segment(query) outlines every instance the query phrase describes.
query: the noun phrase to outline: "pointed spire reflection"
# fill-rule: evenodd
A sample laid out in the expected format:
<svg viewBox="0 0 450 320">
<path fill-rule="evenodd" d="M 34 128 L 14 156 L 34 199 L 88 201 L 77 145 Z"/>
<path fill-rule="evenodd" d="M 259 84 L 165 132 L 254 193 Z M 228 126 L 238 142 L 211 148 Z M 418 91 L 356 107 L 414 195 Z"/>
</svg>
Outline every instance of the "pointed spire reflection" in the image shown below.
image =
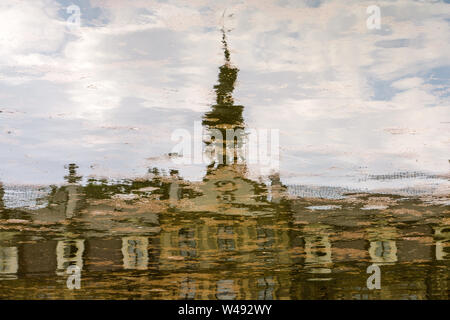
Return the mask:
<svg viewBox="0 0 450 320">
<path fill-rule="evenodd" d="M 67 166 L 66 167 L 67 170 L 68 168 L 69 174 L 63 177 L 69 184 L 74 184 L 79 182 L 82 180 L 82 176 L 78 176 L 77 173 L 77 169 L 79 168 L 76 164 L 72 163 Z"/>
<path fill-rule="evenodd" d="M 198 185 L 199 195 L 192 200 L 192 204 L 189 208 L 190 211 L 212 212 L 230 215 L 256 215 L 268 206 L 266 199 L 266 191 L 265 184 L 247 179 L 247 164 L 245 160 L 245 146 L 246 136 L 243 115 L 244 106 L 234 104 L 233 93 L 239 69 L 231 63 L 231 56 L 224 29 L 222 29 L 222 40 L 224 56 L 224 63 L 219 69 L 218 82 L 214 87 L 216 95 L 216 102 L 204 116 L 202 124 L 209 136 L 209 140 L 205 141 L 207 151 L 211 152 L 211 162 L 207 167 L 207 171 L 202 183 Z"/>
<path fill-rule="evenodd" d="M 224 29 L 222 29 L 222 39 L 225 62 L 219 69 L 218 82 L 214 87 L 216 94 L 216 103 L 211 108 L 211 110 L 204 115 L 202 123 L 213 138 L 207 145 L 214 143 L 215 146 L 216 160 L 219 166 L 237 162 L 237 157 L 238 149 L 243 149 L 243 138 L 244 120 L 242 115 L 244 107 L 240 105 L 234 105 L 233 93 L 239 69 L 231 64 L 230 55 Z M 227 136 L 227 131 L 233 130 L 232 137 Z M 227 150 L 233 160 L 227 159 Z M 214 166 L 214 163 L 209 167 Z M 230 151 L 230 145 L 232 146 Z"/>
</svg>

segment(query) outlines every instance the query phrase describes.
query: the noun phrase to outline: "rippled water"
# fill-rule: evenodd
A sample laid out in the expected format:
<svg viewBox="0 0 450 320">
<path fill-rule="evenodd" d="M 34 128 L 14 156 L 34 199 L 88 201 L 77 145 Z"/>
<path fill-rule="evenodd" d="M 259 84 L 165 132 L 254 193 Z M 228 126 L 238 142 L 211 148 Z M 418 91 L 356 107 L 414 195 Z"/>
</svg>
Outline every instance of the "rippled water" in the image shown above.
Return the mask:
<svg viewBox="0 0 450 320">
<path fill-rule="evenodd" d="M 450 227 L 448 199 L 432 197 L 416 198 L 375 194 L 351 194 L 342 199 L 294 198 L 285 192 L 286 188 L 276 183 L 265 188 L 236 174 L 224 180 L 216 171 L 203 182 L 193 185 L 177 177 L 154 174 L 152 178 L 108 184 L 93 180 L 85 186 L 71 184 L 53 189 L 47 197 L 46 207 L 32 210 L 3 208 L 0 217 L 0 297 L 40 299 L 60 298 L 171 299 L 448 299 L 449 292 L 450 240 Z M 374 264 L 381 268 L 381 290 L 370 290 L 366 287 L 367 267 Z M 81 271 L 81 290 L 67 290 L 67 267 L 77 265 Z"/>
<path fill-rule="evenodd" d="M 122 13 L 120 5 L 112 4 L 110 10 L 116 12 L 104 25 L 86 25 L 78 39 L 68 42 L 64 57 L 69 59 L 66 98 L 53 94 L 50 104 L 40 105 L 32 89 L 26 99 L 4 100 L 18 108 L 0 110 L 2 127 L 9 128 L 0 140 L 2 165 L 0 191 L 0 298 L 5 299 L 443 299 L 449 299 L 450 235 L 450 206 L 446 130 L 445 93 L 439 103 L 415 91 L 405 97 L 409 82 L 392 78 L 391 98 L 358 100 L 356 83 L 339 78 L 342 71 L 333 62 L 340 47 L 331 38 L 332 32 L 316 32 L 323 44 L 327 43 L 321 36 L 328 34 L 331 53 L 317 53 L 314 37 L 286 32 L 280 25 L 260 22 L 273 14 L 283 21 L 295 20 L 295 12 L 305 18 L 316 9 L 323 18 L 333 12 L 326 4 L 307 2 L 301 10 L 291 3 L 267 2 L 268 11 L 254 11 L 237 5 L 232 13 L 195 6 L 195 10 L 221 12 L 221 22 L 191 18 L 176 24 L 170 11 L 184 16 L 187 9 L 179 4 L 159 5 L 157 12 L 129 10 Z M 278 152 L 266 167 L 245 157 L 252 127 L 274 135 L 269 139 Z M 187 155 L 173 150 L 172 133 L 186 125 L 201 128 L 199 163 L 194 142 L 193 163 L 179 163 Z M 416 42 L 385 40 L 403 20 L 393 14 L 393 25 L 369 35 L 376 48 L 416 47 Z M 368 266 L 379 266 L 381 274 L 380 289 L 368 289 Z M 23 81 L 41 85 L 61 74 L 57 57 L 48 58 L 54 63 L 45 80 L 29 79 Z M 188 42 L 202 42 L 204 38 L 220 57 L 203 60 L 205 53 Z M 80 289 L 69 289 L 67 282 L 73 266 L 80 270 Z M 69 112 L 53 108 L 58 101 L 76 101 L 79 105 Z M 316 59 L 334 66 L 337 70 L 318 69 Z M 347 34 L 336 31 L 338 43 L 348 43 Z M 401 108 L 418 99 L 421 105 L 406 111 Z M 84 58 L 79 53 L 92 50 L 91 45 L 100 52 Z M 296 49 L 311 53 L 293 61 Z M 236 28 L 224 27 L 238 15 Z M 275 39 L 283 39 L 274 50 L 270 49 Z M 227 130 L 243 133 L 229 138 Z M 340 96 L 341 91 L 349 90 L 350 98 Z M 366 53 L 355 48 L 354 58 Z M 415 128 L 397 127 L 404 122 Z M 41 96 L 51 97 L 47 87 Z M 351 109 L 359 102 L 366 107 Z M 257 42 L 247 39 L 253 34 Z M 140 18 L 136 25 L 129 21 Z M 19 81 L 15 88 L 25 85 Z"/>
</svg>

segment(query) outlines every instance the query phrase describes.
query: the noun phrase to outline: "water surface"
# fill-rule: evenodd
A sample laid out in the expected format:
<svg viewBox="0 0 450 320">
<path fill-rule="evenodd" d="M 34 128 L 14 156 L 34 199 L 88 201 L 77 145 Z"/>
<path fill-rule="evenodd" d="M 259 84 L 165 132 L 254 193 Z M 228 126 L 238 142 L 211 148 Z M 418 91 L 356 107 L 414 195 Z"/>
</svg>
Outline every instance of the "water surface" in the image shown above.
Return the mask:
<svg viewBox="0 0 450 320">
<path fill-rule="evenodd" d="M 5 46 L 11 69 L 0 59 L 1 128 L 0 143 L 0 299 L 449 299 L 450 208 L 448 164 L 449 126 L 446 41 L 439 41 L 436 28 L 448 34 L 447 4 L 415 3 L 405 12 L 402 3 L 386 5 L 382 11 L 392 18 L 378 31 L 365 30 L 366 6 L 361 2 L 269 1 L 264 5 L 231 3 L 227 8 L 207 3 L 182 4 L 177 2 L 121 5 L 94 1 L 82 6 L 84 21 L 76 33 L 59 30 L 65 18 L 60 6 L 47 5 L 43 19 L 47 34 L 32 33 L 38 40 L 46 39 L 47 46 Z M 246 158 L 250 129 L 279 132 L 279 159 L 267 165 Z M 204 134 L 199 142 L 201 162 L 181 163 L 172 135 L 178 129 L 194 132 L 197 124 Z M 369 290 L 367 267 L 375 265 L 381 269 L 381 289 Z M 81 271 L 81 289 L 67 288 L 68 270 L 74 265 Z M 422 34 L 405 33 L 403 29 L 420 24 Z M 244 134 L 229 138 L 226 130 Z"/>
</svg>

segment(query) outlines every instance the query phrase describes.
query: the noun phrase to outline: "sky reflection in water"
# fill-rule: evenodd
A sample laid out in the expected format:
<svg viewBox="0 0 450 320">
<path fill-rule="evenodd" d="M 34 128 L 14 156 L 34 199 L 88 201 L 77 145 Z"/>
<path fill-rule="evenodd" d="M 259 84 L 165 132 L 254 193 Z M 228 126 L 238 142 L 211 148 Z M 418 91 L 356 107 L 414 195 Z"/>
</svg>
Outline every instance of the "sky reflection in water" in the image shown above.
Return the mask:
<svg viewBox="0 0 450 320">
<path fill-rule="evenodd" d="M 2 159 L 0 194 L 0 298 L 28 298 L 303 299 L 448 299 L 449 236 L 448 159 L 448 58 L 445 54 L 448 36 L 448 6 L 444 3 L 380 3 L 384 22 L 381 31 L 367 30 L 364 2 L 310 1 L 301 2 L 277 1 L 260 8 L 250 0 L 246 5 L 232 2 L 225 7 L 204 3 L 114 2 L 92 1 L 81 4 L 84 21 L 75 35 L 65 32 L 64 2 L 42 3 L 38 1 L 20 6 L 32 6 L 32 17 L 16 6 L 0 11 L 30 22 L 11 25 L 17 41 L 2 47 L 7 58 L 0 58 L 1 136 Z M 238 159 L 238 144 L 228 164 L 220 150 L 231 141 L 217 141 L 216 157 L 207 165 L 174 165 L 168 156 L 174 144 L 169 138 L 175 128 L 193 129 L 194 121 L 201 121 L 205 131 L 254 128 L 280 128 L 281 158 L 280 170 L 261 175 L 258 168 Z M 381 290 L 369 291 L 366 287 L 366 267 L 375 263 L 383 270 Z M 65 288 L 66 268 L 75 264 L 82 269 L 82 289 L 71 291 Z M 43 26 L 28 34 L 25 28 Z"/>
</svg>

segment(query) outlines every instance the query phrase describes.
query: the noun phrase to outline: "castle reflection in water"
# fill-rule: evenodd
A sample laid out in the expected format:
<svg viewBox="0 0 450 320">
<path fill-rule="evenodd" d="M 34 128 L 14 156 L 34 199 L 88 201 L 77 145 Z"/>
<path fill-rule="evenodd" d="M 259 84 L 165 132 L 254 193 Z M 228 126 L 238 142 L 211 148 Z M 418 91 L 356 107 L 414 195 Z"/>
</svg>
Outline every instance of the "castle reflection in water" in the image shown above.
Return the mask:
<svg viewBox="0 0 450 320">
<path fill-rule="evenodd" d="M 75 164 L 68 165 L 67 183 L 60 187 L 50 187 L 43 189 L 0 186 L 0 298 L 109 298 L 218 299 L 448 299 L 449 290 L 448 273 L 450 261 L 450 226 L 448 206 L 425 203 L 419 199 L 382 195 L 355 194 L 336 200 L 300 198 L 291 197 L 275 172 L 267 184 L 248 179 L 246 163 L 238 159 L 240 145 L 224 140 L 215 142 L 212 159 L 202 182 L 186 181 L 174 170 L 167 174 L 153 167 L 142 179 L 114 181 L 90 179 L 83 185 Z M 219 68 L 219 81 L 215 87 L 217 103 L 204 115 L 203 124 L 206 130 L 244 129 L 243 107 L 234 104 L 232 93 L 239 69 L 232 65 L 224 34 L 225 64 Z M 382 290 L 368 290 L 366 286 L 366 268 L 373 263 L 379 265 L 382 271 Z M 81 290 L 68 290 L 65 285 L 67 267 L 74 264 L 81 269 L 82 286 Z M 232 162 L 224 160 L 231 152 Z"/>
</svg>

